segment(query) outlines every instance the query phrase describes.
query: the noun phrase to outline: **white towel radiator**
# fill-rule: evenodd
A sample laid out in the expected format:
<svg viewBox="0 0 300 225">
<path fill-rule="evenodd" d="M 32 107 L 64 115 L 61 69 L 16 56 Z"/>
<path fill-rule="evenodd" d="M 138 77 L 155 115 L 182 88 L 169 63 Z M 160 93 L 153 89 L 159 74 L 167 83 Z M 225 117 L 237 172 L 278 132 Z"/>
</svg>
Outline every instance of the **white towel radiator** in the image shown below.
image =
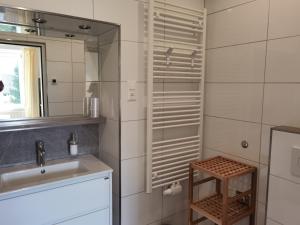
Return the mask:
<svg viewBox="0 0 300 225">
<path fill-rule="evenodd" d="M 204 83 L 205 44 L 206 28 L 206 9 L 199 10 L 182 7 L 165 1 L 149 0 L 148 19 L 148 73 L 147 94 L 148 98 L 147 119 L 147 192 L 149 193 L 155 188 L 169 185 L 176 182 L 184 180 L 188 178 L 188 164 L 192 161 L 200 158 L 202 149 L 203 105 Z"/>
</svg>

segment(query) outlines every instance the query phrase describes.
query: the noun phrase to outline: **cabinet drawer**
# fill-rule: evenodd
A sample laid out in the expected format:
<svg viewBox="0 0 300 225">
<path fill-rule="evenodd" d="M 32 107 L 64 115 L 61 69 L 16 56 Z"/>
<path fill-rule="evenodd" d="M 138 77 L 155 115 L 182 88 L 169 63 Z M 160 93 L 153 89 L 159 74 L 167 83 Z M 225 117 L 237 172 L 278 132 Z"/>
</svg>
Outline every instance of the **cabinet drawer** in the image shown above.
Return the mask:
<svg viewBox="0 0 300 225">
<path fill-rule="evenodd" d="M 60 225 L 109 225 L 109 209 L 104 209 L 106 210 L 99 211 L 73 219 L 60 223 L 57 224 Z"/>
<path fill-rule="evenodd" d="M 110 179 L 101 178 L 71 185 L 61 187 L 28 195 L 18 197 L 2 201 L 0 201 L 0 212 L 1 224 L 18 225 L 37 225 L 52 224 L 84 214 L 109 207 L 110 191 Z"/>
</svg>

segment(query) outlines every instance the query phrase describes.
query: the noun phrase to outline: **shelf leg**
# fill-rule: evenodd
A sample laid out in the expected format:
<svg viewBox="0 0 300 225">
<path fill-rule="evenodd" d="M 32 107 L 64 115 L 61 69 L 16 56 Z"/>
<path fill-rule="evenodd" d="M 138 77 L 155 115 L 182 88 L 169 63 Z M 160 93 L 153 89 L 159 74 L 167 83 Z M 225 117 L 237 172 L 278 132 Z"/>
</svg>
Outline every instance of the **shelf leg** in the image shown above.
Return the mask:
<svg viewBox="0 0 300 225">
<path fill-rule="evenodd" d="M 193 175 L 194 171 L 191 165 L 189 167 L 189 204 L 191 205 L 193 202 L 193 191 L 194 177 Z M 193 211 L 190 206 L 189 219 L 189 225 L 193 225 Z"/>
<path fill-rule="evenodd" d="M 252 173 L 251 186 L 252 191 L 251 200 L 251 206 L 254 210 L 254 211 L 250 216 L 250 225 L 255 225 L 256 212 L 255 211 L 256 205 L 256 201 L 257 185 L 257 169 L 256 171 Z"/>
<path fill-rule="evenodd" d="M 216 179 L 216 193 L 219 194 L 221 193 L 221 181 L 218 179 Z"/>
<path fill-rule="evenodd" d="M 223 189 L 223 202 L 222 219 L 222 225 L 228 225 L 228 220 L 227 216 L 228 208 L 228 188 L 229 182 L 228 184 L 228 179 L 224 179 L 223 184 L 222 191 Z"/>
</svg>

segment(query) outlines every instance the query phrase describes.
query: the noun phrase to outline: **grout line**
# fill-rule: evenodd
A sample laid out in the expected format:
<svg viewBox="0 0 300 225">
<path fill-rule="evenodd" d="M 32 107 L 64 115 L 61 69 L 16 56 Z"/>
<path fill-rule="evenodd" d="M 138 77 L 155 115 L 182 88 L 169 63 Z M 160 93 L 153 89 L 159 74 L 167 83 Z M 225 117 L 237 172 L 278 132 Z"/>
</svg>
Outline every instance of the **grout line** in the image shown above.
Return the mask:
<svg viewBox="0 0 300 225">
<path fill-rule="evenodd" d="M 230 9 L 237 8 L 237 7 L 252 3 L 258 0 L 248 0 L 250 1 L 239 4 L 229 7 L 219 10 L 218 10 L 214 12 L 208 13 L 208 16 L 222 12 L 226 11 Z"/>
<path fill-rule="evenodd" d="M 259 148 L 259 168 L 261 171 L 262 165 L 261 167 L 262 158 L 262 154 L 263 130 L 263 123 L 264 111 L 265 95 L 266 77 L 267 69 L 268 51 L 268 43 L 267 41 L 265 48 L 265 53 L 264 72 L 264 80 L 262 97 L 261 104 L 262 108 L 261 109 L 261 114 L 260 129 Z M 268 18 L 267 25 L 267 31 L 266 34 L 268 39 L 269 33 L 270 14 L 270 0 L 268 2 L 268 10 L 267 14 Z M 260 185 L 260 174 L 258 174 L 258 181 L 257 179 L 258 188 Z M 266 195 L 268 195 L 267 191 L 266 190 Z M 259 188 L 257 189 L 259 190 Z M 266 197 L 267 199 L 267 196 Z"/>
<path fill-rule="evenodd" d="M 125 39 L 121 39 L 120 42 L 127 42 L 141 44 L 146 44 L 148 43 L 143 41 L 129 40 Z"/>
<path fill-rule="evenodd" d="M 122 195 L 121 193 L 121 199 L 124 198 L 132 197 L 133 196 L 145 193 L 145 191 L 139 191 L 141 192 L 132 193 L 134 194 Z"/>
<path fill-rule="evenodd" d="M 275 38 L 276 37 L 272 38 L 268 38 L 268 41 L 271 41 L 278 40 L 291 38 L 300 37 L 300 33 L 299 35 L 291 35 L 279 37 Z"/>
<path fill-rule="evenodd" d="M 225 117 L 216 116 L 208 114 L 204 114 L 204 116 L 212 118 L 216 118 L 221 119 L 230 120 L 234 121 L 241 122 L 249 123 L 258 125 L 262 124 L 259 122 L 249 121 L 237 119 Z"/>
<path fill-rule="evenodd" d="M 206 117 L 215 118 L 230 120 L 235 121 L 249 123 L 251 123 L 259 125 L 261 124 L 260 122 L 255 122 L 240 120 L 231 118 L 221 117 L 211 115 L 207 114 L 205 114 Z M 262 125 L 273 127 L 280 126 L 283 124 L 273 124 L 263 122 L 262 121 Z"/>
<path fill-rule="evenodd" d="M 127 158 L 121 159 L 123 158 L 119 159 L 123 162 L 124 161 L 128 161 L 134 159 L 139 159 L 147 157 L 146 156 L 146 154 L 144 154 L 140 156 L 129 157 L 131 158 Z"/>
<path fill-rule="evenodd" d="M 269 33 L 268 35 L 267 33 L 267 39 L 265 39 L 257 41 L 253 41 L 242 43 L 233 44 L 229 45 L 217 46 L 218 47 L 207 48 L 206 51 L 208 51 L 218 49 L 233 47 L 238 46 L 244 45 L 248 45 L 262 42 L 267 42 L 279 40 L 293 38 L 300 37 L 300 33 L 299 35 L 290 35 L 281 37 L 273 38 L 268 38 Z M 269 31 L 269 24 L 267 28 Z"/>
<path fill-rule="evenodd" d="M 120 121 L 123 123 L 132 122 L 140 122 L 144 121 L 144 122 L 148 119 L 145 118 L 143 119 L 129 120 L 124 120 Z"/>
<path fill-rule="evenodd" d="M 251 84 L 264 84 L 264 82 L 246 82 L 248 81 L 242 82 L 237 82 L 231 81 L 233 82 L 228 81 L 224 82 L 220 81 L 221 82 L 216 81 L 218 82 L 212 81 L 208 81 L 204 83 L 207 84 L 225 84 L 223 85 L 230 84 L 246 84 L 244 85 Z"/>
<path fill-rule="evenodd" d="M 287 178 L 277 175 L 275 175 L 271 173 L 270 174 L 269 176 L 272 176 L 277 178 L 280 179 L 284 180 L 288 182 L 299 186 L 300 184 L 299 182 L 296 182 Z"/>
<path fill-rule="evenodd" d="M 219 46 L 210 48 L 206 48 L 206 52 L 207 51 L 223 48 L 233 47 L 237 46 L 246 45 L 258 43 L 269 41 L 267 39 L 263 39 L 261 40 L 253 41 L 242 43 L 233 44 L 229 45 Z"/>
</svg>

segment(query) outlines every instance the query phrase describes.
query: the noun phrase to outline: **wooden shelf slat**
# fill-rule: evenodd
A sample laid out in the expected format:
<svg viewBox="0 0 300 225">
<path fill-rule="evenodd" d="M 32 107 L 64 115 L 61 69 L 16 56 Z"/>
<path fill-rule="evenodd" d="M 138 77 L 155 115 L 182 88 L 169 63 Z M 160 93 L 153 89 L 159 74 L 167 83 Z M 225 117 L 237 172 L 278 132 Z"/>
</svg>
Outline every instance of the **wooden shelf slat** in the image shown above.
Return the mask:
<svg viewBox="0 0 300 225">
<path fill-rule="evenodd" d="M 195 212 L 210 220 L 216 224 L 221 225 L 231 225 L 248 216 L 250 216 L 250 225 L 255 225 L 255 216 L 256 190 L 257 168 L 252 166 L 219 156 L 205 160 L 192 162 L 190 165 L 189 176 L 190 180 L 189 185 L 190 216 L 189 217 L 190 225 L 196 224 L 202 221 L 193 221 L 193 212 Z M 251 174 L 252 176 L 250 189 L 244 192 L 239 193 L 231 198 L 228 194 L 229 179 L 235 177 L 244 175 L 246 174 Z M 216 179 L 216 194 L 196 201 L 193 198 L 193 187 Z M 195 171 L 203 172 L 211 176 L 198 181 L 194 182 L 193 175 Z M 221 187 L 221 181 L 223 185 Z"/>
<path fill-rule="evenodd" d="M 229 159 L 225 158 L 221 156 L 217 156 L 203 161 L 199 161 L 193 162 L 191 166 L 196 170 L 202 171 L 207 173 L 222 180 L 244 175 L 250 173 L 254 172 L 256 169 L 255 167 L 242 163 Z"/>
</svg>

